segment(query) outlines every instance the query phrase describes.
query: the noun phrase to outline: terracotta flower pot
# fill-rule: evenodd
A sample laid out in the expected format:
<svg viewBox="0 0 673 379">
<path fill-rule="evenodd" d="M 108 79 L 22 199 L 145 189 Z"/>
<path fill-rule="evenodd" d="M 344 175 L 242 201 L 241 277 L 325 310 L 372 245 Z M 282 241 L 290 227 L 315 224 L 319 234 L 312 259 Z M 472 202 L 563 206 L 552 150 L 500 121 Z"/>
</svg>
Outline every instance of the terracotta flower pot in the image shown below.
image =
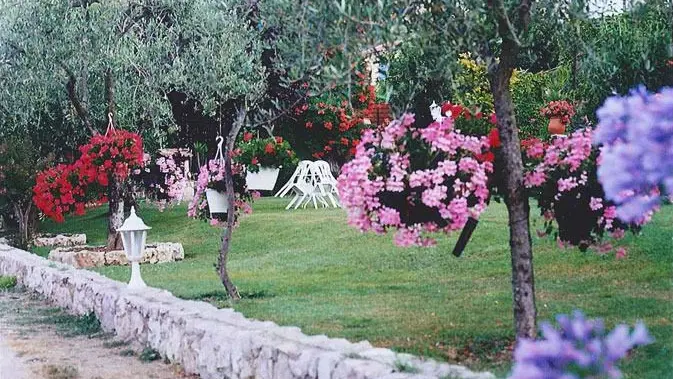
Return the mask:
<svg viewBox="0 0 673 379">
<path fill-rule="evenodd" d="M 566 127 L 564 123 L 562 122 L 560 117 L 551 117 L 548 126 L 548 130 L 551 135 L 560 135 L 565 134 Z"/>
</svg>

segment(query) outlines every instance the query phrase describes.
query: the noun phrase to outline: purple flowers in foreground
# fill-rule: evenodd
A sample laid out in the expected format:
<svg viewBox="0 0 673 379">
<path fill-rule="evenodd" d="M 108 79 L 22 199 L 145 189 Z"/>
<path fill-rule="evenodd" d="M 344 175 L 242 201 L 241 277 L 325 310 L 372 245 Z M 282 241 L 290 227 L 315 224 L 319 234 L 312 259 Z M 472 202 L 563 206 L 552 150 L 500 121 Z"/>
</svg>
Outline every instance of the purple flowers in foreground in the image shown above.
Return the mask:
<svg viewBox="0 0 673 379">
<path fill-rule="evenodd" d="M 648 217 L 658 206 L 662 192 L 673 196 L 673 88 L 664 88 L 657 94 L 648 93 L 644 87 L 639 87 L 625 97 L 616 96 L 608 98 L 597 112 L 599 123 L 594 135 L 594 143 L 604 145 L 598 170 L 598 177 L 603 186 L 607 198 L 615 202 L 618 206 L 617 212 L 620 219 L 627 221 L 641 222 Z"/>
<path fill-rule="evenodd" d="M 603 322 L 599 319 L 587 320 L 580 311 L 576 311 L 572 318 L 566 315 L 558 315 L 557 320 L 560 330 L 547 323 L 542 324 L 541 328 L 543 339 L 533 341 L 524 339 L 519 341 L 514 354 L 515 363 L 510 378 L 515 379 L 571 379 L 594 378 L 621 378 L 621 372 L 617 367 L 617 362 L 628 354 L 635 347 L 650 344 L 653 340 L 642 322 L 638 322 L 632 332 L 627 325 L 620 324 L 606 336 Z"/>
</svg>

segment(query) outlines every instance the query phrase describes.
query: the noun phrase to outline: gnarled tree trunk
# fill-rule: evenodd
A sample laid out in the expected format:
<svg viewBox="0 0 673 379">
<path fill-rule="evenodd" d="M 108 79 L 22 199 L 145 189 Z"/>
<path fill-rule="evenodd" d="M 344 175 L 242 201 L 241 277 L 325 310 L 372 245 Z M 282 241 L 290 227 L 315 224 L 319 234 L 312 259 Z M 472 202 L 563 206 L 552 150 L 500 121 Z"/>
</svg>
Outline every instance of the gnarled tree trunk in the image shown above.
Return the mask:
<svg viewBox="0 0 673 379">
<path fill-rule="evenodd" d="M 36 217 L 36 211 L 31 200 L 26 204 L 21 202 L 17 202 L 13 204 L 14 213 L 19 225 L 19 235 L 18 242 L 21 248 L 27 248 L 32 238 Z"/>
<path fill-rule="evenodd" d="M 117 229 L 122 226 L 124 219 L 124 197 L 125 185 L 124 181 L 117 178 L 113 174 L 109 176 L 108 193 L 108 205 L 109 209 L 108 220 L 108 227 L 107 250 L 119 250 L 123 249 L 122 241 Z M 108 117 L 110 117 L 114 126 L 116 106 L 114 99 L 114 82 L 111 69 L 107 68 L 105 72 L 105 94 L 107 105 Z"/>
<path fill-rule="evenodd" d="M 493 95 L 499 133 L 502 147 L 497 158 L 500 162 L 503 171 L 500 191 L 504 196 L 509 218 L 513 298 L 513 308 L 515 327 L 517 337 L 533 338 L 536 334 L 536 313 L 532 245 L 530 232 L 528 195 L 523 183 L 523 164 L 513 102 L 510 89 L 510 82 L 519 51 L 519 43 L 516 31 L 507 14 L 504 1 L 494 1 L 494 11 L 498 20 L 499 33 L 503 40 L 499 61 L 491 64 L 489 68 L 489 76 L 491 91 Z M 515 23 L 519 30 L 525 30 L 529 22 L 531 1 L 522 0 L 518 8 L 518 18 Z"/>
<path fill-rule="evenodd" d="M 236 300 L 240 299 L 240 294 L 228 275 L 227 266 L 228 255 L 230 248 L 230 244 L 235 223 L 235 197 L 231 153 L 234 149 L 237 136 L 245 120 L 246 112 L 244 109 L 239 109 L 231 129 L 228 134 L 224 153 L 225 167 L 225 183 L 228 208 L 226 226 L 223 231 L 222 240 L 217 266 L 218 274 L 229 296 L 232 300 Z"/>
<path fill-rule="evenodd" d="M 108 220 L 108 227 L 107 250 L 119 250 L 123 249 L 121 237 L 117 231 L 118 228 L 122 226 L 124 219 L 124 202 L 123 198 L 124 182 L 111 175 L 109 179 L 108 192 L 108 205 L 109 209 Z"/>
</svg>

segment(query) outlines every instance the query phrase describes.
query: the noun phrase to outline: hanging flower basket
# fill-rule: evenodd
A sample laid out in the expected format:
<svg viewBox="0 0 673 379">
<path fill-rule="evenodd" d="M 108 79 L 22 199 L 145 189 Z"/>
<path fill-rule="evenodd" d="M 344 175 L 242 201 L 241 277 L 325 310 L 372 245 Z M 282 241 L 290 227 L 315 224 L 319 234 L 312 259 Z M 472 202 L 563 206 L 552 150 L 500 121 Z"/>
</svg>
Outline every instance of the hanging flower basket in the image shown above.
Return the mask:
<svg viewBox="0 0 673 379">
<path fill-rule="evenodd" d="M 225 192 L 221 192 L 210 188 L 205 189 L 206 194 L 206 198 L 208 203 L 208 207 L 211 215 L 219 213 L 227 213 L 228 210 L 227 197 Z"/>
<path fill-rule="evenodd" d="M 273 190 L 276 184 L 279 175 L 280 169 L 272 167 L 260 167 L 258 172 L 247 171 L 246 176 L 246 180 L 248 189 L 253 190 Z"/>
<path fill-rule="evenodd" d="M 246 186 L 245 173 L 245 167 L 239 163 L 233 163 L 232 168 L 234 191 L 234 205 L 233 210 L 229 208 L 227 197 L 225 178 L 225 164 L 222 151 L 223 137 L 218 137 L 218 148 L 214 159 L 210 160 L 200 168 L 194 195 L 188 206 L 188 217 L 199 218 L 209 221 L 211 225 L 222 225 L 227 219 L 228 211 L 233 211 L 236 219 L 240 213 L 250 213 L 252 210 L 248 202 L 258 195 L 256 192 L 250 192 Z"/>
</svg>

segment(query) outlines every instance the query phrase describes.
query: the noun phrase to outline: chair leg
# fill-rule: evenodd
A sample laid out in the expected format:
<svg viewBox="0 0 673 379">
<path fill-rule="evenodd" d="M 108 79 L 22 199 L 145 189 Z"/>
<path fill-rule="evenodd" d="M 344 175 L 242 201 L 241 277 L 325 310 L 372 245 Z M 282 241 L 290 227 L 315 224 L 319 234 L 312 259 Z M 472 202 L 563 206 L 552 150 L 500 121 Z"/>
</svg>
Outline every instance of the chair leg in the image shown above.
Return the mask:
<svg viewBox="0 0 673 379">
<path fill-rule="evenodd" d="M 287 210 L 290 209 L 295 202 L 298 198 L 300 196 L 296 195 L 295 195 L 288 205 L 287 205 L 285 209 Z"/>
<path fill-rule="evenodd" d="M 304 194 L 303 194 L 300 199 L 296 204 L 294 209 L 298 209 L 299 208 L 306 197 L 308 195 Z"/>
</svg>

